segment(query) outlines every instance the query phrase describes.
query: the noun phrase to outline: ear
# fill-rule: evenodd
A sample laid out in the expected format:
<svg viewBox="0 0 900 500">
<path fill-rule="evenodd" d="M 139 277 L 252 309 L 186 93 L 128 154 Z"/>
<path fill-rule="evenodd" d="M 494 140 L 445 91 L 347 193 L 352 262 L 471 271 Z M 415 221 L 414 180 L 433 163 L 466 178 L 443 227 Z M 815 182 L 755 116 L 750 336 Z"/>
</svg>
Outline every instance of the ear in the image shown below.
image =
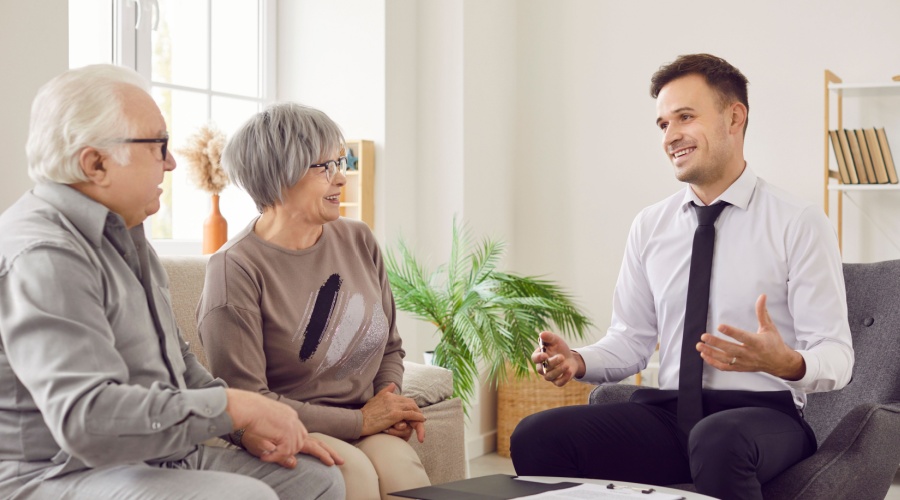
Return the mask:
<svg viewBox="0 0 900 500">
<path fill-rule="evenodd" d="M 81 152 L 79 156 L 79 163 L 82 171 L 87 178 L 89 183 L 95 184 L 99 186 L 106 186 L 109 182 L 108 170 L 104 163 L 104 156 L 98 149 L 91 147 L 86 147 Z"/>
<path fill-rule="evenodd" d="M 736 102 L 731 105 L 730 122 L 730 128 L 733 133 L 737 133 L 743 135 L 744 130 L 744 126 L 747 120 L 748 110 L 744 103 Z"/>
</svg>

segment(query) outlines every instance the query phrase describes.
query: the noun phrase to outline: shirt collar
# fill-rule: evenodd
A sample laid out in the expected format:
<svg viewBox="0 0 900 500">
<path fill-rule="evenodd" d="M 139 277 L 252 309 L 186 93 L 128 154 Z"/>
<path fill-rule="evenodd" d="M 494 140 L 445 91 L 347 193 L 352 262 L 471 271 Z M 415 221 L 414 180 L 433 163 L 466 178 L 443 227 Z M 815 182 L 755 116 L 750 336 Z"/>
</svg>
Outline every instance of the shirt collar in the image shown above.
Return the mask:
<svg viewBox="0 0 900 500">
<path fill-rule="evenodd" d="M 758 178 L 749 166 L 745 166 L 744 170 L 737 180 L 736 180 L 718 197 L 711 204 L 721 201 L 727 202 L 734 206 L 743 210 L 747 209 L 757 185 Z M 705 205 L 694 192 L 689 184 L 687 185 L 681 206 L 682 210 L 687 210 L 692 201 L 701 207 Z"/>
<path fill-rule="evenodd" d="M 105 206 L 67 185 L 55 183 L 38 183 L 33 190 L 34 195 L 53 206 L 74 225 L 82 235 L 96 247 L 100 247 L 104 237 L 104 229 L 107 225 L 108 215 L 117 219 L 123 231 L 126 225 L 119 215 L 112 212 Z"/>
</svg>

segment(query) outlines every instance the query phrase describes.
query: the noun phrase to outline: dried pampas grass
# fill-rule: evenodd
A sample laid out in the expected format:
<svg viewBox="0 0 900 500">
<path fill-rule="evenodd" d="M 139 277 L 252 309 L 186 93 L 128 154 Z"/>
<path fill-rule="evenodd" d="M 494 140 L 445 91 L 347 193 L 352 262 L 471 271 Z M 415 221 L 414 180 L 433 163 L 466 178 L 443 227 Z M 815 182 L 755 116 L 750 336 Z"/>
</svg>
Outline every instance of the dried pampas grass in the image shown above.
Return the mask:
<svg viewBox="0 0 900 500">
<path fill-rule="evenodd" d="M 176 151 L 188 165 L 189 176 L 198 188 L 210 194 L 217 195 L 230 183 L 228 177 L 221 165 L 221 158 L 226 140 L 225 135 L 213 125 L 203 125 L 192 135 L 188 138 L 184 146 L 176 150 Z"/>
</svg>

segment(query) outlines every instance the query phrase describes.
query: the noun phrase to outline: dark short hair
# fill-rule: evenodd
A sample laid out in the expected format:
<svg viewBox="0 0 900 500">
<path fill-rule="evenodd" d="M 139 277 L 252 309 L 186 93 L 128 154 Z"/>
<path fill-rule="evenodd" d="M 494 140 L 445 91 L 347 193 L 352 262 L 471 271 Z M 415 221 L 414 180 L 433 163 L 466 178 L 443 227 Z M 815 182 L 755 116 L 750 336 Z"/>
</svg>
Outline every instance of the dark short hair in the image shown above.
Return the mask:
<svg viewBox="0 0 900 500">
<path fill-rule="evenodd" d="M 653 75 L 651 79 L 650 93 L 653 98 L 657 98 L 663 87 L 672 81 L 687 75 L 696 74 L 704 77 L 708 85 L 714 89 L 719 95 L 721 104 L 723 108 L 736 100 L 743 104 L 749 112 L 748 93 L 747 88 L 748 80 L 738 69 L 723 59 L 709 54 L 690 54 L 680 56 L 674 61 L 659 68 Z M 744 130 L 746 131 L 746 120 Z"/>
</svg>

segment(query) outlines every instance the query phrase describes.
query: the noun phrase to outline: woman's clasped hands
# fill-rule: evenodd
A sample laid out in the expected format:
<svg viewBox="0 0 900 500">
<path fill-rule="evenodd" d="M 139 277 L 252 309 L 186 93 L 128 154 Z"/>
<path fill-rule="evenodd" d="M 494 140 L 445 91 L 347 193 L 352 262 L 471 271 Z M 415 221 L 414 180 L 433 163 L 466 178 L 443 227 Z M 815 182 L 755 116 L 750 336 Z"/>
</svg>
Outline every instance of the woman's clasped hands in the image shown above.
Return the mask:
<svg viewBox="0 0 900 500">
<path fill-rule="evenodd" d="M 382 432 L 407 440 L 412 436 L 414 430 L 419 442 L 424 442 L 425 434 L 425 422 L 426 418 L 413 399 L 396 394 L 397 385 L 391 382 L 362 406 L 363 424 L 362 436 L 366 436 Z"/>
</svg>

